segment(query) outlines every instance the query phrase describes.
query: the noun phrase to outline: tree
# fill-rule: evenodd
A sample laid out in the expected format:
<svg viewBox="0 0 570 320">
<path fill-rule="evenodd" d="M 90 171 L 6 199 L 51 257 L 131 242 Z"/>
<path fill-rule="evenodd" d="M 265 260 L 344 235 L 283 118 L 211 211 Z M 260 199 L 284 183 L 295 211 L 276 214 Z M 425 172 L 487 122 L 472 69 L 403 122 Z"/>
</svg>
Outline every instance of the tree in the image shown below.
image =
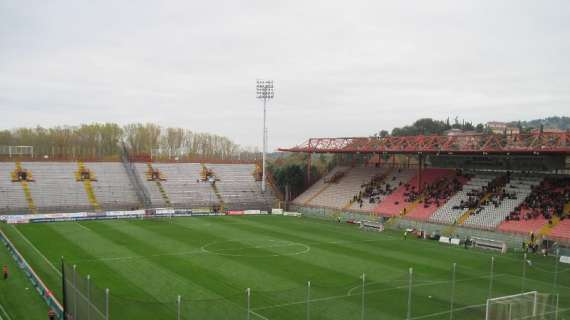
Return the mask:
<svg viewBox="0 0 570 320">
<path fill-rule="evenodd" d="M 252 148 L 242 148 L 227 137 L 205 133 L 197 133 L 181 128 L 163 128 L 158 125 L 150 123 L 138 123 L 128 124 L 122 127 L 114 123 L 91 123 L 78 126 L 21 128 L 0 131 L 0 145 L 20 145 L 33 146 L 35 154 L 40 156 L 47 155 L 51 157 L 62 157 L 71 159 L 118 158 L 121 150 L 120 145 L 123 141 L 130 154 L 137 155 L 149 155 L 153 149 L 164 150 L 159 156 L 171 156 L 174 150 L 178 151 L 178 156 L 223 159 L 239 159 L 246 160 L 259 158 L 259 152 Z"/>
</svg>

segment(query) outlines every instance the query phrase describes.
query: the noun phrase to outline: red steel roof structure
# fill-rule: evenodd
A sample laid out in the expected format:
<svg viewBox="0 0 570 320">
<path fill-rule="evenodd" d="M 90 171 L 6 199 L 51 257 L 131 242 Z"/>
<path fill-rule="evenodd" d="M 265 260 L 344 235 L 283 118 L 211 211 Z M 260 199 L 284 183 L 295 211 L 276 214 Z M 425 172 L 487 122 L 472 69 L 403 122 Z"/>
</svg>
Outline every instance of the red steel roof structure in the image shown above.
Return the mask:
<svg viewBox="0 0 570 320">
<path fill-rule="evenodd" d="M 531 154 L 570 154 L 570 132 L 555 133 L 519 134 L 514 135 L 484 134 L 439 136 L 400 136 L 378 137 L 312 138 L 301 144 L 290 148 L 279 148 L 280 151 L 311 153 L 391 153 L 404 154 L 408 153 L 425 154 Z"/>
</svg>

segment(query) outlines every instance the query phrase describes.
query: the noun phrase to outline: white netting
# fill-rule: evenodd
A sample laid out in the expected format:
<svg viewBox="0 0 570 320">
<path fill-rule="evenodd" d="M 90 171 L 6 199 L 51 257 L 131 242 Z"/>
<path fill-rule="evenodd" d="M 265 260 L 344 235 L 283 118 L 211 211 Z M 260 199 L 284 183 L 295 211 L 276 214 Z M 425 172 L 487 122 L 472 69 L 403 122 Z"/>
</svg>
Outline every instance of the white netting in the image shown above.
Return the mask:
<svg viewBox="0 0 570 320">
<path fill-rule="evenodd" d="M 20 156 L 33 156 L 33 147 L 31 146 L 9 146 L 1 145 L 0 148 L 0 155 L 5 156 L 11 157 Z"/>
<path fill-rule="evenodd" d="M 487 300 L 486 320 L 513 320 L 536 319 L 545 319 L 543 320 L 555 319 L 555 305 L 552 300 L 552 296 L 548 294 L 542 294 L 535 291 L 530 292 L 495 298 Z"/>
</svg>

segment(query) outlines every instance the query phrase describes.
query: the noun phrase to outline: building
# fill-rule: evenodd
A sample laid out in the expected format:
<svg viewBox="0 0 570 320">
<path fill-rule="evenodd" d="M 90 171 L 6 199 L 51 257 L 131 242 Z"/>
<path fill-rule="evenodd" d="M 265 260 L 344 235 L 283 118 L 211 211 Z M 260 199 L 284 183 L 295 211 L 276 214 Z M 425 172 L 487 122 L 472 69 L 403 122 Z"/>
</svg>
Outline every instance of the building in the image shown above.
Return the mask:
<svg viewBox="0 0 570 320">
<path fill-rule="evenodd" d="M 492 133 L 497 134 L 505 134 L 509 135 L 518 134 L 520 133 L 520 129 L 516 127 L 509 126 L 507 123 L 503 122 L 498 122 L 492 121 L 494 122 L 488 122 L 487 121 L 486 126 Z"/>
</svg>

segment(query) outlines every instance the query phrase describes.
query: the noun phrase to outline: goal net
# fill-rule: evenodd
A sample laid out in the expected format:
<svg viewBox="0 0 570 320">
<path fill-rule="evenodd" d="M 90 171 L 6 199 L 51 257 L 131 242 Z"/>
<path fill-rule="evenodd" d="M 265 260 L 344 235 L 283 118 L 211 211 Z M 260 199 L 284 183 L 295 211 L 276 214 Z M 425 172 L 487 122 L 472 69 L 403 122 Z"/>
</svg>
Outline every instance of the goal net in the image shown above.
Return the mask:
<svg viewBox="0 0 570 320">
<path fill-rule="evenodd" d="M 552 296 L 548 294 L 542 294 L 534 291 L 524 293 L 488 299 L 486 306 L 486 320 L 524 320 L 528 319 L 533 320 L 546 320 L 555 319 L 556 307 L 552 300 Z"/>
<path fill-rule="evenodd" d="M 0 156 L 7 156 L 11 158 L 14 157 L 24 156 L 28 156 L 33 157 L 34 153 L 33 146 L 16 146 L 0 145 Z"/>
</svg>

